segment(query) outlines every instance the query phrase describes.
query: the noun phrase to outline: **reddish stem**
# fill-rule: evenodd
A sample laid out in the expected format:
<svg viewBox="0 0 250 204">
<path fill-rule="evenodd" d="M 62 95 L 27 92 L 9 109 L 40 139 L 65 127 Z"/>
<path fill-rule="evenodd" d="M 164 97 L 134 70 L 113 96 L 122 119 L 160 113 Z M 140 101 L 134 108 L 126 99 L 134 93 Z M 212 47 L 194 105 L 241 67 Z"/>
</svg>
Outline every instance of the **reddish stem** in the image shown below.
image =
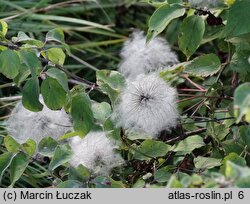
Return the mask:
<svg viewBox="0 0 250 204">
<path fill-rule="evenodd" d="M 191 89 L 183 88 L 181 89 L 177 89 L 181 91 L 192 92 L 206 92 L 206 90 L 195 89 Z"/>
</svg>

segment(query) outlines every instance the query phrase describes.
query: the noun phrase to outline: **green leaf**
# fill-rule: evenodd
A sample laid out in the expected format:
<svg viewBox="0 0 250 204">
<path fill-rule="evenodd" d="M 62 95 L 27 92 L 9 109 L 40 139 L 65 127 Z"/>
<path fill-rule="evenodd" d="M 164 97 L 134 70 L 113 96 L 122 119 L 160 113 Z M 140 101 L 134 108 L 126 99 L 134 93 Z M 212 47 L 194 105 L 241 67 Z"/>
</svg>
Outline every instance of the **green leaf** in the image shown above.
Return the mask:
<svg viewBox="0 0 250 204">
<path fill-rule="evenodd" d="M 243 116 L 245 115 L 246 121 L 250 122 L 250 83 L 244 83 L 237 87 L 234 93 L 234 111 L 236 118 L 237 116 L 237 121 L 235 122 L 239 123 Z"/>
<path fill-rule="evenodd" d="M 236 139 L 228 139 L 226 140 L 221 143 L 221 145 L 223 148 L 226 154 L 228 154 L 232 152 L 234 152 L 238 154 L 241 154 L 245 147 L 240 143 L 237 141 L 234 140 Z"/>
<path fill-rule="evenodd" d="M 162 71 L 160 71 L 160 77 L 170 84 L 174 85 L 178 84 L 177 85 L 184 82 L 184 79 L 180 78 L 179 76 L 183 71 L 185 69 L 184 66 L 185 65 L 189 63 L 190 62 L 183 62 L 185 63 L 180 63 L 177 65 L 175 65 L 169 69 L 165 69 Z"/>
<path fill-rule="evenodd" d="M 163 2 L 160 2 L 156 0 L 143 0 L 140 2 L 144 2 L 149 4 L 157 8 L 159 8 L 161 6 L 168 4 L 168 0 L 164 0 Z"/>
<path fill-rule="evenodd" d="M 183 16 L 186 10 L 179 5 L 175 4 L 172 5 L 164 5 L 158 8 L 153 14 L 149 20 L 149 27 L 147 35 L 147 41 L 149 41 L 153 38 L 155 37 L 163 31 L 173 19 Z"/>
<path fill-rule="evenodd" d="M 122 141 L 121 140 L 120 132 L 120 128 L 119 128 L 114 124 L 114 120 L 113 122 L 110 118 L 108 119 L 107 119 L 103 125 L 103 129 L 106 133 L 108 138 L 112 140 L 117 146 L 121 145 Z"/>
<path fill-rule="evenodd" d="M 69 145 L 67 144 L 63 144 L 65 145 L 60 145 L 56 147 L 54 155 L 49 165 L 49 170 L 52 171 L 58 167 L 59 166 L 67 162 L 71 159 L 72 153 L 73 153 Z"/>
<path fill-rule="evenodd" d="M 8 29 L 8 24 L 4 21 L 0 19 L 0 38 L 4 38 L 7 33 Z"/>
<path fill-rule="evenodd" d="M 178 42 L 179 46 L 182 51 L 187 57 L 188 58 L 196 51 L 201 43 L 204 33 L 205 29 L 205 25 L 204 21 L 202 17 L 196 15 L 192 15 L 184 19 L 183 23 L 181 25 L 179 32 L 179 38 Z"/>
<path fill-rule="evenodd" d="M 2 51 L 0 55 L 0 73 L 1 73 L 7 77 L 7 78 L 12 79 L 16 77 L 18 75 L 20 67 L 20 61 L 19 57 L 15 51 L 9 49 L 5 49 L 7 50 Z"/>
<path fill-rule="evenodd" d="M 10 177 L 11 183 L 10 187 L 14 187 L 13 186 L 15 183 L 22 175 L 29 163 L 29 157 L 25 154 L 21 152 L 17 154 L 13 159 L 10 166 Z"/>
<path fill-rule="evenodd" d="M 166 166 L 166 167 L 161 168 L 156 171 L 154 175 L 154 179 L 158 182 L 167 182 L 170 178 L 172 174 L 170 172 L 171 167 L 170 166 Z"/>
<path fill-rule="evenodd" d="M 97 82 L 98 85 L 101 90 L 104 94 L 107 94 L 112 104 L 114 104 L 119 95 L 119 91 L 117 90 L 112 89 L 109 84 L 104 83 L 100 84 L 100 82 Z"/>
<path fill-rule="evenodd" d="M 39 84 L 38 79 L 32 79 L 34 78 L 30 79 L 25 83 L 25 84 L 23 88 L 23 92 L 22 101 L 24 107 L 29 110 L 35 112 L 41 111 L 43 109 L 43 105 L 40 103 L 39 98 Z"/>
<path fill-rule="evenodd" d="M 29 138 L 26 142 L 21 145 L 23 150 L 30 156 L 34 155 L 34 154 L 36 151 L 36 142 L 34 140 L 30 139 Z"/>
<path fill-rule="evenodd" d="M 63 135 L 59 138 L 59 141 L 65 140 L 71 138 L 75 136 L 78 136 L 80 134 L 77 132 L 69 132 Z"/>
<path fill-rule="evenodd" d="M 18 74 L 13 80 L 16 84 L 18 86 L 20 86 L 22 82 L 24 82 L 28 77 L 31 73 L 29 68 L 24 64 L 21 64 L 19 69 L 19 73 Z"/>
<path fill-rule="evenodd" d="M 145 186 L 145 181 L 143 179 L 139 179 L 135 182 L 137 183 L 134 183 L 133 188 L 144 188 Z"/>
<path fill-rule="evenodd" d="M 246 177 L 237 179 L 236 184 L 237 187 L 242 188 L 250 188 L 250 176 Z"/>
<path fill-rule="evenodd" d="M 65 54 L 61 48 L 51 48 L 46 51 L 41 52 L 41 53 L 44 58 L 48 58 L 49 60 L 55 64 L 63 65 L 65 60 L 66 55 Z"/>
<path fill-rule="evenodd" d="M 197 169 L 210 169 L 221 165 L 221 159 L 212 158 L 199 156 L 195 158 L 194 159 L 194 164 Z"/>
<path fill-rule="evenodd" d="M 197 76 L 205 77 L 210 76 L 216 73 L 220 70 L 221 66 L 221 64 L 219 58 L 214 54 L 208 54 L 198 57 L 191 61 L 191 63 L 187 64 L 184 71 L 185 72 L 192 75 Z"/>
<path fill-rule="evenodd" d="M 71 167 L 69 171 L 69 180 L 77 180 L 81 182 L 85 182 L 89 180 L 90 176 L 90 173 L 88 169 L 82 165 L 81 164 L 76 168 Z"/>
<path fill-rule="evenodd" d="M 125 131 L 126 133 L 126 137 L 130 140 L 136 140 L 141 139 L 145 140 L 147 139 L 151 139 L 154 137 L 150 134 L 146 133 L 141 133 L 134 131 L 127 130 Z"/>
<path fill-rule="evenodd" d="M 20 146 L 18 142 L 17 142 L 10 136 L 6 136 L 4 139 L 4 144 L 6 148 L 9 152 L 14 152 L 12 153 L 18 152 L 19 146 Z"/>
<path fill-rule="evenodd" d="M 237 0 L 225 0 L 225 2 L 228 6 L 232 6 L 235 2 Z"/>
<path fill-rule="evenodd" d="M 46 42 L 49 41 L 55 41 L 60 43 L 64 43 L 64 35 L 63 30 L 59 28 L 57 28 L 50 30 L 46 35 Z"/>
<path fill-rule="evenodd" d="M 118 72 L 116 71 L 104 70 L 100 70 L 96 72 L 97 83 L 101 90 L 108 95 L 112 103 L 116 103 L 115 102 L 121 90 L 124 86 L 125 84 L 125 80 L 123 76 Z"/>
<path fill-rule="evenodd" d="M 237 154 L 233 152 L 234 153 L 231 153 L 225 157 L 224 158 L 222 162 L 222 167 L 221 165 L 220 172 L 223 174 L 225 174 L 227 163 L 227 161 L 230 161 L 240 166 L 246 166 L 246 161 L 245 159 L 241 157 Z"/>
<path fill-rule="evenodd" d="M 248 167 L 243 167 L 233 163 L 234 162 L 228 161 L 226 162 L 225 175 L 225 176 L 231 179 L 235 179 L 242 178 L 250 177 L 250 168 Z"/>
<path fill-rule="evenodd" d="M 124 188 L 124 184 L 123 186 L 122 182 L 113 180 L 112 178 L 108 177 L 101 176 L 97 176 L 93 181 L 93 184 L 94 182 L 96 188 Z"/>
<path fill-rule="evenodd" d="M 67 93 L 66 92 L 56 79 L 49 77 L 48 77 L 42 82 L 41 87 L 41 93 L 45 102 L 46 106 L 52 110 L 57 110 L 63 107 L 66 102 L 66 97 Z"/>
<path fill-rule="evenodd" d="M 6 152 L 0 155 L 0 183 L 3 175 L 3 174 L 9 166 L 11 163 L 14 156 L 14 154 L 9 152 Z"/>
<path fill-rule="evenodd" d="M 241 126 L 240 129 L 240 134 L 241 138 L 243 141 L 245 145 L 247 145 L 249 151 L 250 149 L 250 136 L 249 138 L 250 132 L 250 125 L 246 126 Z"/>
<path fill-rule="evenodd" d="M 218 141 L 220 141 L 224 139 L 229 133 L 230 132 L 230 128 L 227 128 L 226 125 L 220 124 L 214 122 L 210 122 L 208 123 L 207 124 L 207 133 Z"/>
<path fill-rule="evenodd" d="M 56 68 L 50 68 L 50 70 L 49 68 L 47 72 L 46 70 L 46 74 L 50 77 L 56 79 L 61 86 L 63 87 L 66 92 L 68 92 L 69 91 L 67 75 L 62 71 Z"/>
<path fill-rule="evenodd" d="M 92 104 L 92 108 L 94 117 L 96 119 L 102 123 L 104 123 L 111 115 L 112 111 L 110 105 L 106 102 L 104 102 L 98 103 L 97 102 Z"/>
<path fill-rule="evenodd" d="M 146 140 L 141 143 L 141 144 L 137 149 L 137 150 L 134 155 L 134 158 L 140 160 L 145 160 L 149 159 L 153 157 L 154 158 L 164 156 L 167 154 L 170 149 L 171 146 L 160 141 L 150 140 Z"/>
<path fill-rule="evenodd" d="M 17 42 L 26 42 L 27 44 L 37 46 L 38 48 L 42 48 L 44 46 L 43 42 L 40 41 L 35 39 L 31 38 L 24 33 L 25 32 L 19 31 L 18 34 L 17 38 L 14 40 Z"/>
<path fill-rule="evenodd" d="M 98 176 L 94 179 L 93 183 L 94 183 L 96 188 L 109 188 L 111 187 L 111 183 L 109 178 L 108 177 Z"/>
<path fill-rule="evenodd" d="M 125 188 L 124 183 L 123 185 L 122 181 L 117 181 L 112 179 L 112 178 L 108 178 L 110 179 L 111 187 L 112 188 Z"/>
<path fill-rule="evenodd" d="M 216 39 L 219 39 L 223 37 L 224 28 L 225 26 L 223 25 L 219 25 L 221 26 L 207 26 L 205 30 L 201 44 L 203 44 L 207 43 Z"/>
<path fill-rule="evenodd" d="M 147 173 L 141 177 L 143 178 L 141 179 L 148 180 L 152 177 L 152 173 Z"/>
<path fill-rule="evenodd" d="M 49 157 L 52 157 L 58 144 L 55 140 L 50 137 L 46 137 L 44 138 L 39 142 L 38 147 L 38 152 L 42 155 Z"/>
<path fill-rule="evenodd" d="M 250 25 L 248 22 L 250 18 L 250 11 L 249 13 L 250 7 L 250 2 L 247 0 L 238 0 L 240 1 L 236 1 L 232 6 L 229 11 L 227 22 L 225 29 L 225 33 L 227 37 L 232 37 L 237 36 L 248 33 L 250 32 Z"/>
<path fill-rule="evenodd" d="M 181 182 L 177 179 L 176 175 L 172 175 L 171 178 L 170 178 L 168 183 L 166 187 L 169 188 L 183 188 L 183 186 Z"/>
<path fill-rule="evenodd" d="M 62 182 L 57 185 L 56 187 L 59 188 L 81 188 L 83 187 L 83 183 L 80 182 L 76 180 L 69 180 Z"/>
<path fill-rule="evenodd" d="M 249 67 L 249 62 L 248 60 L 250 55 L 250 51 L 248 50 L 239 50 L 234 53 L 230 62 L 230 67 L 232 70 L 237 72 L 243 75 L 246 75 L 250 72 Z"/>
<path fill-rule="evenodd" d="M 21 59 L 29 68 L 31 72 L 32 77 L 35 78 L 37 75 L 39 71 L 42 67 L 41 63 L 35 53 L 30 51 L 22 50 L 20 52 Z"/>
<path fill-rule="evenodd" d="M 80 93 L 72 97 L 71 113 L 73 120 L 73 126 L 75 131 L 79 132 L 80 136 L 84 136 L 91 130 L 94 123 L 93 118 L 93 113 L 91 107 L 91 102 L 88 96 L 84 93 Z"/>
<path fill-rule="evenodd" d="M 97 78 L 97 82 L 99 82 L 99 84 L 105 83 L 109 85 L 112 89 L 116 90 L 120 90 L 124 87 L 125 81 L 124 77 L 118 72 L 117 71 L 105 70 L 98 70 L 96 74 Z"/>
<path fill-rule="evenodd" d="M 191 181 L 192 185 L 197 185 L 195 186 L 200 185 L 204 182 L 201 176 L 196 174 L 193 174 L 191 178 Z"/>
<path fill-rule="evenodd" d="M 191 153 L 194 149 L 199 148 L 206 145 L 205 144 L 203 141 L 203 138 L 197 135 L 194 136 L 191 136 L 179 142 L 172 147 L 172 151 L 176 152 L 185 153 L 183 154 Z"/>
</svg>

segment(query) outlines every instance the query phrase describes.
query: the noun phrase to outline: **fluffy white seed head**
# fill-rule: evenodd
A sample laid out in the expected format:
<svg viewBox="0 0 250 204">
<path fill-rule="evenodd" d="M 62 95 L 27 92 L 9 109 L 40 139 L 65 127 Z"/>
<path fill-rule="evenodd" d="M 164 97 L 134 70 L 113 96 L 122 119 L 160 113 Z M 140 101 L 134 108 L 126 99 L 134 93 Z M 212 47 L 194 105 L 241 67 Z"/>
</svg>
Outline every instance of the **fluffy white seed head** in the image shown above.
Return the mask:
<svg viewBox="0 0 250 204">
<path fill-rule="evenodd" d="M 121 165 L 125 162 L 120 155 L 114 152 L 116 147 L 106 136 L 104 132 L 90 132 L 82 139 L 79 137 L 73 137 L 69 142 L 72 148 L 73 152 L 73 156 L 71 160 L 70 159 L 70 164 L 75 167 L 79 166 L 81 164 L 90 170 L 93 174 L 107 176 L 113 168 Z"/>
<path fill-rule="evenodd" d="M 217 6 L 218 6 L 224 2 L 223 0 L 189 0 L 189 2 L 190 6 L 194 7 L 203 8 L 213 8 Z"/>
<path fill-rule="evenodd" d="M 119 71 L 127 78 L 133 78 L 140 74 L 147 73 L 158 70 L 166 68 L 178 63 L 178 59 L 175 53 L 171 51 L 171 49 L 168 44 L 163 38 L 157 37 L 155 38 L 146 45 L 146 38 L 142 31 L 135 31 L 129 39 L 125 42 L 120 55 L 122 59 L 121 63 L 119 65 Z"/>
<path fill-rule="evenodd" d="M 169 85 L 155 73 L 152 73 L 147 75 L 142 74 L 137 77 L 134 81 L 128 81 L 126 86 L 124 90 L 122 91 L 119 104 L 117 106 L 114 111 L 113 120 L 120 126 L 126 129 L 149 134 L 156 137 L 159 132 L 163 130 L 169 130 L 177 125 L 177 120 L 179 116 L 177 109 L 177 102 L 176 100 L 177 96 L 176 89 Z"/>
<path fill-rule="evenodd" d="M 22 104 L 22 102 L 18 102 L 12 112 L 10 116 L 6 122 L 6 127 L 9 135 L 13 136 L 18 142 L 23 143 L 29 139 L 33 139 L 37 143 L 39 143 L 43 137 L 49 136 L 56 140 L 61 136 L 65 134 L 68 130 L 72 129 L 72 124 L 69 115 L 63 110 L 54 111 L 49 109 L 44 103 L 40 96 L 40 101 L 44 106 L 42 111 L 38 112 L 32 112 L 26 109 Z"/>
</svg>

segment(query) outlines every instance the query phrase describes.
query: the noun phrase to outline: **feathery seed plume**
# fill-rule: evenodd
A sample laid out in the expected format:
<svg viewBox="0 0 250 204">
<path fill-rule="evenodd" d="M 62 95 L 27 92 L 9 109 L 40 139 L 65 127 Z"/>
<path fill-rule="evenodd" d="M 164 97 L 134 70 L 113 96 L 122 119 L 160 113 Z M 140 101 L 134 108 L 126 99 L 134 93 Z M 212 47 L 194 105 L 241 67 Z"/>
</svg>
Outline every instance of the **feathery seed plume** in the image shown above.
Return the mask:
<svg viewBox="0 0 250 204">
<path fill-rule="evenodd" d="M 69 163 L 73 166 L 76 167 L 81 164 L 90 170 L 93 174 L 107 176 L 113 168 L 121 165 L 125 162 L 119 154 L 114 152 L 114 150 L 116 147 L 106 136 L 104 132 L 90 132 L 82 139 L 79 137 L 74 137 L 69 140 L 71 146 L 73 151 L 73 156 Z"/>
<path fill-rule="evenodd" d="M 121 63 L 119 65 L 119 71 L 127 78 L 133 78 L 140 74 L 147 73 L 158 70 L 166 68 L 178 63 L 178 60 L 176 55 L 171 49 L 165 39 L 157 37 L 152 40 L 146 45 L 146 38 L 142 31 L 137 31 L 132 34 L 132 37 L 125 42 L 120 55 L 122 59 Z"/>
<path fill-rule="evenodd" d="M 33 139 L 37 143 L 39 143 L 43 137 L 49 136 L 56 140 L 61 136 L 65 134 L 67 131 L 72 129 L 72 124 L 69 115 L 63 110 L 54 111 L 49 109 L 44 103 L 42 97 L 40 97 L 40 101 L 44 106 L 42 111 L 38 112 L 32 112 L 28 110 L 23 106 L 21 101 L 17 103 L 10 116 L 6 122 L 6 128 L 9 134 L 20 143 L 24 143 L 29 139 Z"/>
<path fill-rule="evenodd" d="M 177 103 L 176 99 L 177 97 L 176 89 L 169 85 L 155 73 L 153 73 L 146 75 L 142 74 L 137 77 L 134 81 L 128 81 L 126 86 L 124 90 L 122 91 L 119 104 L 115 108 L 113 116 L 113 120 L 120 126 L 126 129 L 131 130 L 138 132 L 147 133 L 153 135 L 155 138 L 159 132 L 163 130 L 169 130 L 177 125 L 177 120 L 179 116 L 177 109 Z"/>
</svg>

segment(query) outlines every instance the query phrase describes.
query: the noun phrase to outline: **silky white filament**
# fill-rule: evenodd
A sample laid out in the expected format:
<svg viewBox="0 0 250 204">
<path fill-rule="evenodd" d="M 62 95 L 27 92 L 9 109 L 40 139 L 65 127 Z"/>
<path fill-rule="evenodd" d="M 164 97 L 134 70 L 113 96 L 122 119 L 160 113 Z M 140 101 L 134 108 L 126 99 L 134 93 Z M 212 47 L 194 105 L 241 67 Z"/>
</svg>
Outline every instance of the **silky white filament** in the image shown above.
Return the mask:
<svg viewBox="0 0 250 204">
<path fill-rule="evenodd" d="M 129 39 L 125 42 L 120 55 L 122 59 L 121 63 L 119 65 L 119 71 L 127 78 L 135 78 L 137 75 L 154 71 L 164 69 L 178 63 L 178 60 L 176 55 L 171 49 L 165 39 L 157 37 L 152 40 L 146 45 L 146 38 L 142 31 L 135 31 Z"/>
<path fill-rule="evenodd" d="M 127 81 L 127 84 L 124 90 L 122 91 L 119 104 L 115 108 L 113 116 L 113 120 L 120 126 L 126 129 L 149 134 L 156 137 L 159 132 L 163 130 L 169 130 L 177 125 L 177 120 L 179 116 L 177 109 L 177 96 L 176 89 L 172 87 L 168 84 L 155 73 L 153 73 L 146 75 L 142 74 L 137 77 L 134 81 Z"/>
<path fill-rule="evenodd" d="M 44 106 L 42 111 L 38 112 L 32 112 L 26 109 L 22 104 L 22 102 L 18 102 L 12 112 L 10 116 L 6 122 L 6 128 L 9 135 L 10 135 L 19 142 L 22 143 L 26 142 L 29 139 L 33 139 L 37 143 L 39 143 L 43 137 L 49 136 L 56 140 L 63 135 L 68 131 L 72 129 L 72 124 L 69 115 L 63 110 L 54 111 L 49 109 L 44 103 L 41 96 L 40 101 Z"/>
<path fill-rule="evenodd" d="M 71 160 L 70 159 L 70 164 L 75 167 L 79 166 L 81 164 L 90 170 L 93 174 L 98 175 L 102 175 L 107 176 L 113 168 L 121 165 L 125 162 L 120 155 L 114 152 L 116 147 L 106 136 L 104 132 L 90 132 L 82 139 L 79 137 L 73 137 L 69 142 L 72 148 L 73 152 L 73 156 Z"/>
</svg>

